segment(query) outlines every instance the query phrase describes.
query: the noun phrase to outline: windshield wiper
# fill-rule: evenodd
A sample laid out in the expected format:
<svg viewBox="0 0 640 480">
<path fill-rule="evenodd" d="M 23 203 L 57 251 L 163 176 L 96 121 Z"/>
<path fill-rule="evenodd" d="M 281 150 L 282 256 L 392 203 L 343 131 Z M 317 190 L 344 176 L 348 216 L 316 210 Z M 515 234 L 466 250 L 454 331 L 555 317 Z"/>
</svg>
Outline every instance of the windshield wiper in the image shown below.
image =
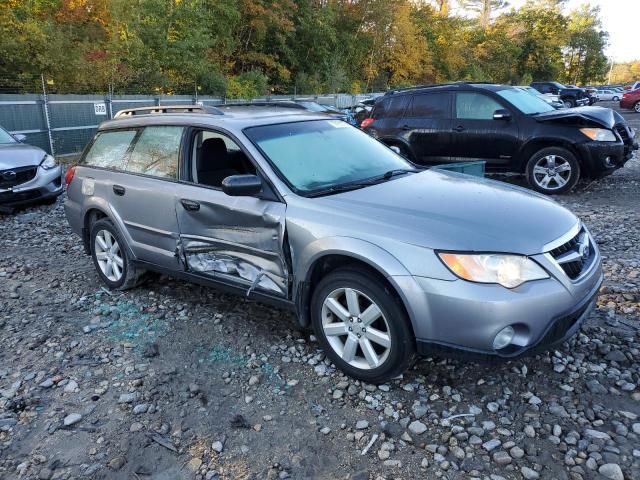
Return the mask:
<svg viewBox="0 0 640 480">
<path fill-rule="evenodd" d="M 393 169 L 395 170 L 390 170 L 381 175 L 376 176 L 362 181 L 349 182 L 329 187 L 324 189 L 309 193 L 306 197 L 316 197 L 328 195 L 335 193 L 344 192 L 353 190 L 377 184 L 383 181 L 389 180 L 395 176 L 407 173 L 416 173 L 422 171 L 418 169 Z"/>
</svg>

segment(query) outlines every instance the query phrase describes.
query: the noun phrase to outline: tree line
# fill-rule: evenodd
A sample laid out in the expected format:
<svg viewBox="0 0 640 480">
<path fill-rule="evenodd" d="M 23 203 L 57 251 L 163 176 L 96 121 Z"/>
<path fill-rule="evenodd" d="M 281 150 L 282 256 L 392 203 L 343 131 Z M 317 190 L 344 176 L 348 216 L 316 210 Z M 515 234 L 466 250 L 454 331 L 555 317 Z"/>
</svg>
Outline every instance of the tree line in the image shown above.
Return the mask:
<svg viewBox="0 0 640 480">
<path fill-rule="evenodd" d="M 272 93 L 367 92 L 414 84 L 467 80 L 523 84 L 542 78 L 581 84 L 604 80 L 609 70 L 604 52 L 608 34 L 602 30 L 598 9 L 587 6 L 566 13 L 563 0 L 528 0 L 520 9 L 511 8 L 504 0 L 459 0 L 454 4 L 447 0 L 0 0 L 0 78 L 39 78 L 41 72 L 55 91 L 78 93 L 104 91 L 112 85 L 115 92 L 144 93 L 148 92 L 218 94 L 232 98 L 249 97 Z"/>
</svg>

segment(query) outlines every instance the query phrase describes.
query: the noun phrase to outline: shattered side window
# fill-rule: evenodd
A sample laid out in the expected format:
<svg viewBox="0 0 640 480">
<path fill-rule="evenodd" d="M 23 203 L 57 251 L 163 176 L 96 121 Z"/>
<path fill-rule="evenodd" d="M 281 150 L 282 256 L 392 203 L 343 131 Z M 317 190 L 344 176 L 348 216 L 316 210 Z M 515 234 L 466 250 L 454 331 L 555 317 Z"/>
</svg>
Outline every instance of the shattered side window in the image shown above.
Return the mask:
<svg viewBox="0 0 640 480">
<path fill-rule="evenodd" d="M 83 164 L 96 167 L 109 168 L 120 170 L 124 169 L 125 155 L 137 132 L 136 130 L 128 130 L 124 131 L 117 131 L 99 132 L 96 137 L 89 151 L 84 159 Z"/>
<path fill-rule="evenodd" d="M 133 173 L 139 173 L 167 178 L 177 179 L 178 173 L 178 164 L 179 150 L 184 127 L 168 126 L 155 126 L 153 127 L 146 127 L 135 145 L 128 162 L 126 170 Z"/>
</svg>

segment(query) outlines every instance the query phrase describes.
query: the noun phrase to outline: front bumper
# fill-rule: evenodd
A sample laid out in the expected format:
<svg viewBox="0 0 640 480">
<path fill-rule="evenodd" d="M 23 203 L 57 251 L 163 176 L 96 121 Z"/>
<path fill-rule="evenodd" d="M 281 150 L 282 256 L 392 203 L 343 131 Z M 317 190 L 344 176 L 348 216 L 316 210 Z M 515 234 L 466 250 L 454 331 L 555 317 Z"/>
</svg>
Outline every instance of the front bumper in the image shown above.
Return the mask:
<svg viewBox="0 0 640 480">
<path fill-rule="evenodd" d="M 598 178 L 607 175 L 624 166 L 626 162 L 633 158 L 633 152 L 638 149 L 638 143 L 635 139 L 628 144 L 621 141 L 613 142 L 587 142 L 577 145 L 578 150 L 587 174 L 591 177 Z"/>
<path fill-rule="evenodd" d="M 46 170 L 41 167 L 38 168 L 36 176 L 31 180 L 8 189 L 0 189 L 0 209 L 11 209 L 12 208 L 42 201 L 59 196 L 63 192 L 62 179 L 62 168 L 58 166 L 50 170 Z"/>
<path fill-rule="evenodd" d="M 453 351 L 458 356 L 516 358 L 562 342 L 574 335 L 595 306 L 598 292 L 603 280 L 600 255 L 596 248 L 593 259 L 578 279 L 572 281 L 554 261 L 544 254 L 531 256 L 550 273 L 550 278 L 526 283 L 512 290 L 493 284 L 481 284 L 461 280 L 449 281 L 418 277 L 394 277 L 397 284 L 401 282 L 403 296 L 412 321 L 419 354 L 429 354 Z M 519 338 L 518 344 L 499 351 L 493 349 L 493 342 L 497 334 L 507 326 L 513 326 Z"/>
</svg>

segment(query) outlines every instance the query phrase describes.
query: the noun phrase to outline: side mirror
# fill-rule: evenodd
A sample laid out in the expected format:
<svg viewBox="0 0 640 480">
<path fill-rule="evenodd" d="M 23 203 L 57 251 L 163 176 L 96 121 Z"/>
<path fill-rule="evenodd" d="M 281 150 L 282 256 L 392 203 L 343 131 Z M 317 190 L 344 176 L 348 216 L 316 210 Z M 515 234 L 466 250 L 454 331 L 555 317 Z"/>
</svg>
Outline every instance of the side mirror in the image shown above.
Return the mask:
<svg viewBox="0 0 640 480">
<path fill-rule="evenodd" d="M 508 110 L 504 109 L 499 109 L 494 112 L 493 117 L 494 120 L 505 120 L 507 121 L 511 119 L 511 114 Z"/>
<path fill-rule="evenodd" d="M 401 151 L 399 147 L 395 146 L 390 146 L 389 148 L 397 154 L 401 154 Z"/>
<path fill-rule="evenodd" d="M 233 175 L 225 178 L 222 182 L 222 189 L 224 193 L 230 196 L 251 196 L 259 194 L 262 190 L 263 187 L 261 178 L 255 175 Z"/>
<path fill-rule="evenodd" d="M 26 141 L 26 135 L 20 134 L 16 134 L 12 136 L 19 142 L 22 143 Z"/>
</svg>

